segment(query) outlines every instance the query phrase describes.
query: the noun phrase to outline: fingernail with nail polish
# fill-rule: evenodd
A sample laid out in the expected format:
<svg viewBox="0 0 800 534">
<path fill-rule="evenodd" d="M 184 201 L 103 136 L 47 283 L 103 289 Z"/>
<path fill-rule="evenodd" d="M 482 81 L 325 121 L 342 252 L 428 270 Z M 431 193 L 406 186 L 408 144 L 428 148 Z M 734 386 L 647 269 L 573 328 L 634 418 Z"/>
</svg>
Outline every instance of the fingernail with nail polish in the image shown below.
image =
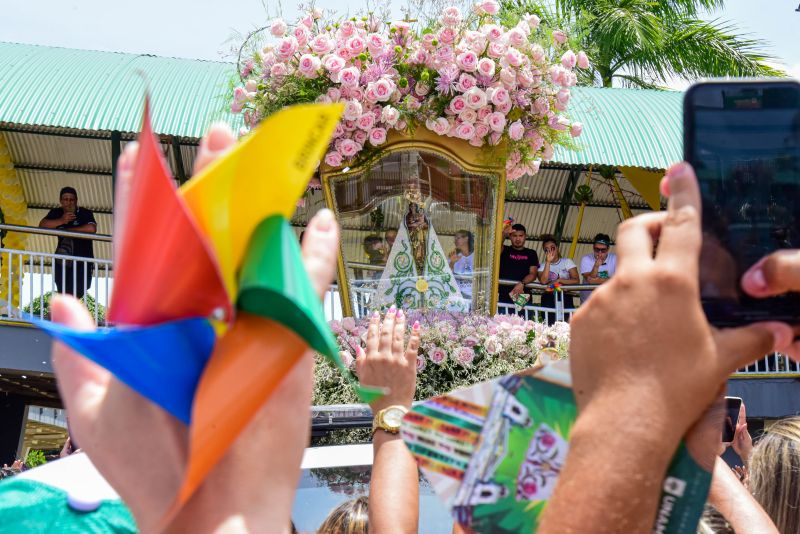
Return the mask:
<svg viewBox="0 0 800 534">
<path fill-rule="evenodd" d="M 415 321 L 414 325 L 413 326 L 413 330 L 418 331 L 420 329 L 420 325 L 419 321 Z"/>
<path fill-rule="evenodd" d="M 326 232 L 330 230 L 333 226 L 334 219 L 332 210 L 325 208 L 320 210 L 316 216 L 316 225 L 319 230 Z"/>
<path fill-rule="evenodd" d="M 402 309 L 399 309 L 397 313 L 397 317 L 398 319 L 402 319 L 404 317 L 404 313 Z"/>
</svg>

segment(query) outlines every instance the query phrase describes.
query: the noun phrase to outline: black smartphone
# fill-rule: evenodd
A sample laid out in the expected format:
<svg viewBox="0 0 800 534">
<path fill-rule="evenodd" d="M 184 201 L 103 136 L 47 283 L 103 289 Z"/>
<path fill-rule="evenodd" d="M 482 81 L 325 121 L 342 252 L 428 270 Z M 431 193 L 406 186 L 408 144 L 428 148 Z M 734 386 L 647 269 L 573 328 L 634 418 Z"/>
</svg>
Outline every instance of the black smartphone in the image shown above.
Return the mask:
<svg viewBox="0 0 800 534">
<path fill-rule="evenodd" d="M 733 441 L 741 407 L 742 399 L 737 397 L 726 397 L 725 398 L 726 407 L 725 412 L 725 418 L 723 426 L 722 442 L 729 443 Z"/>
<path fill-rule="evenodd" d="M 702 303 L 710 323 L 719 326 L 735 326 L 765 320 L 775 320 L 800 324 L 800 292 L 767 299 L 755 299 L 744 294 L 739 284 L 742 274 L 762 257 L 779 249 L 800 248 L 800 84 L 794 80 L 704 81 L 692 86 L 684 96 L 684 157 L 696 170 L 702 196 L 703 245 L 700 264 L 700 283 Z"/>
</svg>

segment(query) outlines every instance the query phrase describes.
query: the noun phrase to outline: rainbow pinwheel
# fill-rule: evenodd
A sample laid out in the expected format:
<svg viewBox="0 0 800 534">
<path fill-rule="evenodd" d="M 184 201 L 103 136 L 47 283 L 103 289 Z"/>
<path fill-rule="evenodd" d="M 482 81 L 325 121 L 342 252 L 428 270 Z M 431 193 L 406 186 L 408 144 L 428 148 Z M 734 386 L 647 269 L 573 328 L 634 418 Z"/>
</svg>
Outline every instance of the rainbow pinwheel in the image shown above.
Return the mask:
<svg viewBox="0 0 800 534">
<path fill-rule="evenodd" d="M 309 347 L 333 360 L 343 373 L 349 373 L 340 360 L 334 339 L 324 320 L 322 308 L 302 264 L 298 243 L 288 221 L 329 141 L 342 110 L 339 105 L 305 105 L 288 108 L 267 119 L 231 151 L 176 190 L 150 124 L 147 102 L 122 239 L 116 250 L 114 295 L 108 318 L 117 326 L 92 332 L 80 332 L 49 322 L 36 322 L 46 332 L 112 372 L 121 381 L 189 426 L 190 444 L 188 468 L 176 503 L 184 504 L 263 403 Z M 362 400 L 370 401 L 380 392 L 354 384 Z"/>
</svg>

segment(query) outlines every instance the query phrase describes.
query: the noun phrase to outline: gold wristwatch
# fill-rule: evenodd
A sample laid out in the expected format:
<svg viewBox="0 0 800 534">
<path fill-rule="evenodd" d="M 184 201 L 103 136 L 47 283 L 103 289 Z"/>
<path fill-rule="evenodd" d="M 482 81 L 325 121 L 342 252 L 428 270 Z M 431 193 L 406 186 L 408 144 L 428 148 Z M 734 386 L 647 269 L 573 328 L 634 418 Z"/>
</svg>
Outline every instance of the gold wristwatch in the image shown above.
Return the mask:
<svg viewBox="0 0 800 534">
<path fill-rule="evenodd" d="M 374 417 L 372 428 L 373 434 L 376 430 L 380 429 L 393 434 L 399 433 L 402 418 L 410 411 L 405 406 L 399 405 L 391 405 L 377 412 Z"/>
</svg>

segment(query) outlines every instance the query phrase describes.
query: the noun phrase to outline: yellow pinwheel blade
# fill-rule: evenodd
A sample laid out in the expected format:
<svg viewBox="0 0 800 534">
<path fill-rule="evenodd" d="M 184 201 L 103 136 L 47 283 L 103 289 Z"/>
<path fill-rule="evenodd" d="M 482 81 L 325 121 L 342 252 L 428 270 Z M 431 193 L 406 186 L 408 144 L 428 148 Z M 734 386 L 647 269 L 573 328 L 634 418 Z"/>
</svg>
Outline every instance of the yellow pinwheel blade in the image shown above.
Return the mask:
<svg viewBox="0 0 800 534">
<path fill-rule="evenodd" d="M 236 277 L 252 234 L 259 223 L 269 216 L 278 214 L 290 218 L 318 163 L 322 158 L 343 109 L 341 105 L 308 104 L 289 107 L 267 118 L 228 154 L 215 161 L 181 188 L 180 192 L 215 251 L 229 296 L 234 301 L 238 290 Z"/>
</svg>

